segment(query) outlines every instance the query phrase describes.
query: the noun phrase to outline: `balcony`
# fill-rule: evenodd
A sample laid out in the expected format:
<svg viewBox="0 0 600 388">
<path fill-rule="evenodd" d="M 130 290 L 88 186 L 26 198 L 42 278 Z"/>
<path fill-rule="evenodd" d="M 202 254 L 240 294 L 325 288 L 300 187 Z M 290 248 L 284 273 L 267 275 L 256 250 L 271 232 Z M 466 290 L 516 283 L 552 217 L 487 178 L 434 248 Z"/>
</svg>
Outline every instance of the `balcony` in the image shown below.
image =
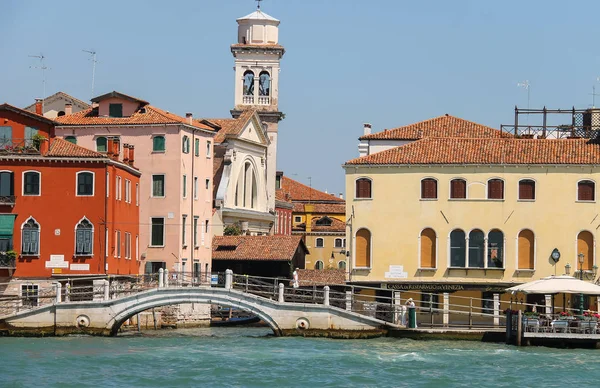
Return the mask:
<svg viewBox="0 0 600 388">
<path fill-rule="evenodd" d="M 14 206 L 16 202 L 16 196 L 12 195 L 8 195 L 10 196 L 0 196 L 0 206 L 6 206 L 4 205 Z"/>
<path fill-rule="evenodd" d="M 16 267 L 16 257 L 6 254 L 8 253 L 1 252 L 0 255 L 0 269 L 15 269 Z"/>
<path fill-rule="evenodd" d="M 0 155 L 26 154 L 33 155 L 40 155 L 40 140 L 34 139 L 20 139 L 4 138 L 0 138 Z"/>
</svg>

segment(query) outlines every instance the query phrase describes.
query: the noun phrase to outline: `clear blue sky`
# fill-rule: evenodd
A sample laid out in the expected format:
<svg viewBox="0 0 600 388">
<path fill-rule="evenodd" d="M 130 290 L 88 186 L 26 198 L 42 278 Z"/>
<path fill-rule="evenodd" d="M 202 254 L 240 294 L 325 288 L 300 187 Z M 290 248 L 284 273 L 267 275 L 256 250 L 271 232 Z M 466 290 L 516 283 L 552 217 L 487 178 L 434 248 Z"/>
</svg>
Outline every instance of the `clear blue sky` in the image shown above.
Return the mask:
<svg viewBox="0 0 600 388">
<path fill-rule="evenodd" d="M 527 79 L 531 84 L 531 107 L 584 108 L 590 105 L 592 87 L 600 73 L 600 50 L 597 44 L 600 1 L 506 1 L 294 0 L 263 0 L 262 10 L 280 20 L 280 43 L 286 47 L 280 78 L 280 108 L 287 116 L 280 126 L 278 169 L 306 184 L 310 175 L 314 187 L 332 192 L 344 191 L 343 162 L 356 156 L 363 122 L 372 122 L 374 131 L 396 127 L 447 113 L 495 127 L 512 122 L 514 105 L 527 106 L 527 92 L 516 84 Z M 27 56 L 42 53 L 47 57 L 47 95 L 60 90 L 89 101 L 92 65 L 83 49 L 95 49 L 98 53 L 95 95 L 116 90 L 142 98 L 154 105 L 181 114 L 189 111 L 200 117 L 228 117 L 233 104 L 233 59 L 228 46 L 236 41 L 237 19 L 256 9 L 252 0 L 96 1 L 1 0 L 0 45 L 0 101 L 24 107 L 42 94 L 40 71 L 28 68 L 38 62 Z"/>
</svg>

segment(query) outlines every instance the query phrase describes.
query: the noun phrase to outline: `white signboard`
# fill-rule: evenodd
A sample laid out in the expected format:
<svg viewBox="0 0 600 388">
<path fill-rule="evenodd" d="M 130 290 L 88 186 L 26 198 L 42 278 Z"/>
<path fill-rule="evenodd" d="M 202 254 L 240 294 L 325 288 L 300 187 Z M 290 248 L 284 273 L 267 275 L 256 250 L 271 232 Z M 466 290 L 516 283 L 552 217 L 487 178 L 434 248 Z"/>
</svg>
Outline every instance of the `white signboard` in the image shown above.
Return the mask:
<svg viewBox="0 0 600 388">
<path fill-rule="evenodd" d="M 50 261 L 53 262 L 64 262 L 64 255 L 50 255 Z"/>
<path fill-rule="evenodd" d="M 90 264 L 71 264 L 70 267 L 71 270 L 84 271 L 89 271 L 90 269 Z"/>
<path fill-rule="evenodd" d="M 46 261 L 45 263 L 45 267 L 48 268 L 69 268 L 69 263 L 65 261 L 58 261 L 54 262 L 50 261 Z"/>
<path fill-rule="evenodd" d="M 403 265 L 390 265 L 389 268 L 389 272 L 384 272 L 384 277 L 390 279 L 404 279 L 408 278 L 408 273 L 404 272 Z"/>
</svg>

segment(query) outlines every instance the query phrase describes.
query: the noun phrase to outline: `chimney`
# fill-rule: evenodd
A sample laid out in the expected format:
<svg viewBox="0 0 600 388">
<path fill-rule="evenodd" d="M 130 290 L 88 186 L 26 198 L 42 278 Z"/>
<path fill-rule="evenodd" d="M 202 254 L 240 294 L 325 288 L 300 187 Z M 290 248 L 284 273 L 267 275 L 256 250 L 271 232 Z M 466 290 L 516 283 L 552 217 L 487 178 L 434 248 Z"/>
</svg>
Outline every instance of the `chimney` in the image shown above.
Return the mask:
<svg viewBox="0 0 600 388">
<path fill-rule="evenodd" d="M 340 199 L 344 199 L 343 193 L 339 193 L 339 197 Z"/>
<path fill-rule="evenodd" d="M 42 99 L 38 98 L 36 98 L 35 101 L 35 113 L 39 115 L 43 115 L 42 108 Z"/>
<path fill-rule="evenodd" d="M 40 155 L 45 156 L 49 151 L 50 140 L 49 139 L 45 139 L 41 141 L 39 147 Z"/>
<path fill-rule="evenodd" d="M 118 160 L 119 156 L 119 148 L 120 142 L 118 138 L 114 138 L 113 141 L 112 155 L 113 155 L 115 160 Z"/>
<path fill-rule="evenodd" d="M 124 163 L 128 163 L 129 157 L 129 144 L 125 143 L 123 146 L 123 161 Z"/>
<path fill-rule="evenodd" d="M 111 157 L 113 152 L 114 146 L 114 141 L 112 137 L 108 137 L 107 142 L 107 147 L 106 152 L 107 156 Z"/>
<path fill-rule="evenodd" d="M 64 109 L 65 115 L 71 115 L 72 113 L 72 104 L 70 103 L 66 103 Z"/>
<path fill-rule="evenodd" d="M 130 144 L 129 147 L 128 164 L 131 166 L 135 165 L 134 164 L 134 145 Z"/>
<path fill-rule="evenodd" d="M 191 113 L 186 113 L 187 124 L 192 125 L 193 119 L 193 114 Z"/>
<path fill-rule="evenodd" d="M 371 133 L 371 127 L 372 127 L 370 123 L 364 123 L 364 130 L 363 134 L 364 136 L 372 134 Z"/>
</svg>

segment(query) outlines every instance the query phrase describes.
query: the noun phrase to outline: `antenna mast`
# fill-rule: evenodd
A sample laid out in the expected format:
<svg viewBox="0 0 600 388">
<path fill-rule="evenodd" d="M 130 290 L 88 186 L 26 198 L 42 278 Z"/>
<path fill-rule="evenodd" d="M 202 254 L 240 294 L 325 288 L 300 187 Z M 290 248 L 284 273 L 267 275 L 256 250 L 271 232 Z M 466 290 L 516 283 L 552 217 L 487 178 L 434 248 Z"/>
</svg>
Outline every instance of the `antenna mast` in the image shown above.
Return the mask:
<svg viewBox="0 0 600 388">
<path fill-rule="evenodd" d="M 97 61 L 96 56 L 96 51 L 92 49 L 93 50 L 82 50 L 82 51 L 90 54 L 91 55 L 91 59 L 93 63 L 92 75 L 91 94 L 91 98 L 95 97 L 94 96 L 95 76 L 96 65 Z"/>
<path fill-rule="evenodd" d="M 45 70 L 49 70 L 49 68 L 45 66 L 45 65 L 44 61 L 46 57 L 41 53 L 38 55 L 29 55 L 29 57 L 36 58 L 40 59 L 40 65 L 38 66 L 31 66 L 28 68 L 39 69 L 40 69 L 42 73 L 42 82 L 43 86 L 42 101 L 42 116 L 44 112 L 45 99 L 46 95 L 46 81 Z"/>
</svg>

